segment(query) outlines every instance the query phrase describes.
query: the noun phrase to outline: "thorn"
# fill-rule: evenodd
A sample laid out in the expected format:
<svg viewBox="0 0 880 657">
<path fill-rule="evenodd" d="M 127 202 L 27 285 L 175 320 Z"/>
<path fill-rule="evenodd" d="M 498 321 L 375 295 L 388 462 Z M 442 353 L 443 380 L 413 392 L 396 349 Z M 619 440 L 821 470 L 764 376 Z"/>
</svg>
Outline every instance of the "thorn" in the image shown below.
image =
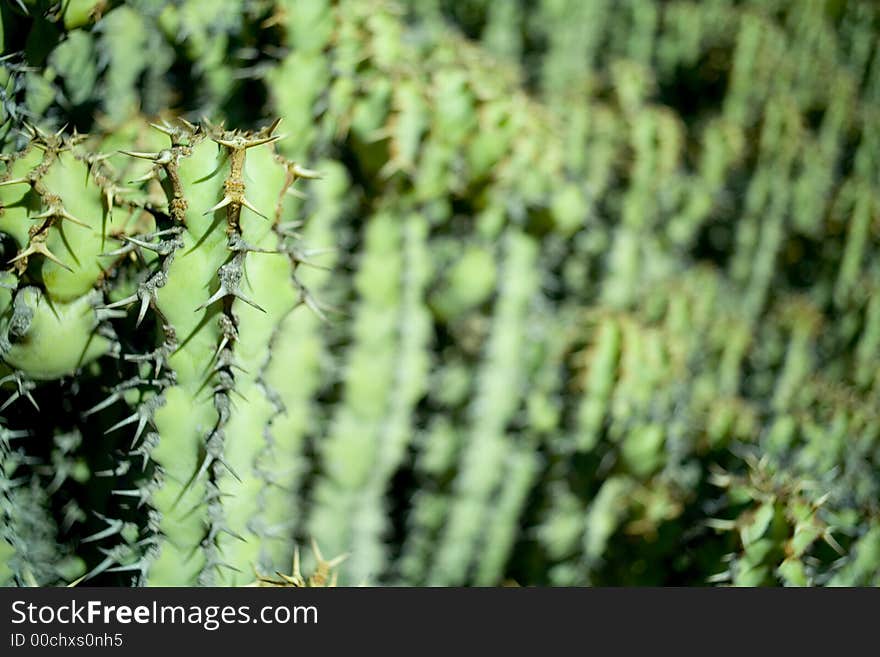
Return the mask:
<svg viewBox="0 0 880 657">
<path fill-rule="evenodd" d="M 137 422 L 137 426 L 134 438 L 131 445 L 132 449 L 137 442 L 150 419 L 147 413 L 142 412 L 140 409 L 138 411 L 120 421 L 105 431 L 105 435 L 123 427 Z"/>
<path fill-rule="evenodd" d="M 31 215 L 28 219 L 34 220 L 48 218 L 55 216 L 56 212 L 56 208 L 50 208 L 38 214 Z"/>
<path fill-rule="evenodd" d="M 174 129 L 170 126 L 166 125 L 161 125 L 154 123 L 150 122 L 149 125 L 153 128 L 166 135 L 170 137 L 174 137 L 175 133 Z"/>
<path fill-rule="evenodd" d="M 128 497 L 133 497 L 138 498 L 138 502 L 137 507 L 139 508 L 144 504 L 152 492 L 147 489 L 128 489 L 126 490 L 111 490 L 111 493 L 119 496 Z"/>
<path fill-rule="evenodd" d="M 108 152 L 104 153 L 92 154 L 88 156 L 88 161 L 90 165 L 99 162 L 106 160 L 113 156 L 116 153 Z"/>
<path fill-rule="evenodd" d="M 282 139 L 286 138 L 287 135 L 276 135 L 268 137 L 254 140 L 250 140 L 245 146 L 246 149 L 269 143 L 273 143 Z"/>
<path fill-rule="evenodd" d="M 152 179 L 156 177 L 156 171 L 152 168 L 148 173 L 138 178 L 134 179 L 128 181 L 129 184 L 136 183 L 140 183 L 145 182 Z"/>
<path fill-rule="evenodd" d="M 137 562 L 127 565 L 120 565 L 107 569 L 107 573 L 114 572 L 124 572 L 139 571 L 144 572 L 149 562 L 143 559 L 139 559 Z"/>
<path fill-rule="evenodd" d="M 139 415 L 137 412 L 125 418 L 112 426 L 108 429 L 104 431 L 104 435 L 111 433 L 116 430 L 123 427 L 138 421 Z"/>
<path fill-rule="evenodd" d="M 218 571 L 222 568 L 226 568 L 234 572 L 239 573 L 243 572 L 240 569 L 231 564 L 224 562 L 219 562 L 214 565 Z M 224 529 L 223 531 L 228 531 Z M 234 536 L 236 534 L 231 534 Z"/>
<path fill-rule="evenodd" d="M 212 138 L 212 140 L 221 145 L 230 148 L 240 148 L 241 144 L 237 143 L 234 141 L 226 140 L 218 138 Z"/>
<path fill-rule="evenodd" d="M 57 211 L 57 216 L 72 222 L 83 227 L 90 228 L 90 226 L 76 218 L 72 215 L 64 208 L 60 208 L 58 212 Z"/>
<path fill-rule="evenodd" d="M 226 368 L 238 370 L 244 374 L 250 374 L 249 370 L 234 362 L 218 362 L 213 369 L 213 372 L 218 372 L 222 369 Z M 236 393 L 243 397 L 244 396 L 236 391 Z"/>
<path fill-rule="evenodd" d="M 274 249 L 264 249 L 251 246 L 244 241 L 239 234 L 232 234 L 229 238 L 227 247 L 230 251 L 237 252 L 271 253 L 276 254 L 281 253 L 281 251 Z"/>
<path fill-rule="evenodd" d="M 826 529 L 823 533 L 822 537 L 825 541 L 837 554 L 841 556 L 845 556 L 846 552 L 844 550 L 833 536 L 830 529 Z"/>
<path fill-rule="evenodd" d="M 296 176 L 300 178 L 311 179 L 320 179 L 324 176 L 318 171 L 309 169 L 302 167 L 298 164 L 294 163 L 291 168 L 291 170 Z"/>
<path fill-rule="evenodd" d="M 135 251 L 134 245 L 126 244 L 119 248 L 112 251 L 101 253 L 100 252 L 99 257 L 113 257 L 122 256 Z"/>
<path fill-rule="evenodd" d="M 267 313 L 267 311 L 252 300 L 239 291 L 236 291 L 231 294 L 237 298 L 263 313 Z"/>
<path fill-rule="evenodd" d="M 310 259 L 313 256 L 318 256 L 336 252 L 336 249 L 314 249 L 301 251 L 288 247 L 285 251 L 292 260 L 298 265 L 302 265 L 329 272 L 332 268 L 315 262 Z"/>
<path fill-rule="evenodd" d="M 736 528 L 736 522 L 732 520 L 717 518 L 708 518 L 704 524 L 708 527 L 721 531 L 730 531 Z"/>
<path fill-rule="evenodd" d="M 148 293 L 141 296 L 141 303 L 139 312 L 138 317 L 136 323 L 136 327 L 139 327 L 144 318 L 147 311 L 149 309 L 151 297 Z"/>
<path fill-rule="evenodd" d="M 56 205 L 48 209 L 41 213 L 30 216 L 30 219 L 41 219 L 53 217 L 57 217 L 68 220 L 75 224 L 86 228 L 90 228 L 90 226 L 73 216 L 65 209 Z"/>
<path fill-rule="evenodd" d="M 303 234 L 295 229 L 299 226 L 302 225 L 301 222 L 291 222 L 290 224 L 278 225 L 276 228 L 276 232 L 282 236 L 302 240 L 303 238 Z"/>
<path fill-rule="evenodd" d="M 5 186 L 27 183 L 27 184 L 31 184 L 31 179 L 24 177 L 19 177 L 21 178 L 16 178 L 3 181 L 0 181 L 0 187 Z"/>
<path fill-rule="evenodd" d="M 231 197 L 225 196 L 221 201 L 211 208 L 203 213 L 203 215 L 207 215 L 212 213 L 229 205 L 232 201 Z"/>
<path fill-rule="evenodd" d="M 36 401 L 30 393 L 37 386 L 34 382 L 22 378 L 20 373 L 15 374 L 11 374 L 0 379 L 0 384 L 5 383 L 10 380 L 15 381 L 18 388 L 0 408 L 0 414 L 19 397 L 23 397 L 29 401 L 39 413 L 40 408 Z"/>
<path fill-rule="evenodd" d="M 303 290 L 302 296 L 302 300 L 311 311 L 323 322 L 328 322 L 328 318 L 316 300 L 307 291 Z"/>
<path fill-rule="evenodd" d="M 824 505 L 831 495 L 830 491 L 824 494 L 817 499 L 812 505 L 813 509 L 818 509 Z"/>
<path fill-rule="evenodd" d="M 247 544 L 247 539 L 241 535 L 226 527 L 222 527 L 221 531 Z M 224 566 L 232 569 L 237 572 L 241 572 L 239 569 L 229 564 L 223 564 Z"/>
<path fill-rule="evenodd" d="M 267 135 L 271 135 L 280 124 L 282 121 L 282 117 L 277 117 L 272 123 L 265 131 Z"/>
<path fill-rule="evenodd" d="M 208 300 L 196 308 L 195 311 L 197 312 L 203 309 L 226 296 L 229 294 L 225 288 L 221 286 Z"/>
<path fill-rule="evenodd" d="M 248 399 L 243 393 L 238 390 L 234 388 L 230 391 L 235 394 L 242 400 L 246 403 L 250 403 Z M 217 391 L 217 389 L 214 390 Z"/>
<path fill-rule="evenodd" d="M 350 556 L 346 553 L 338 556 L 328 561 L 322 555 L 314 538 L 311 538 L 311 546 L 317 562 L 318 562 L 318 569 L 326 571 L 336 567 L 345 561 Z"/>
<path fill-rule="evenodd" d="M 163 240 L 156 244 L 143 240 L 125 235 L 122 235 L 118 238 L 130 244 L 153 251 L 160 255 L 167 255 L 177 248 L 182 246 L 181 240 Z M 154 232 L 144 236 L 151 239 L 171 234 L 178 236 L 181 231 L 175 228 Z M 131 249 L 125 246 L 115 251 L 105 255 L 121 255 L 130 251 Z"/>
<path fill-rule="evenodd" d="M 142 472 L 146 470 L 147 463 L 151 452 L 158 444 L 159 440 L 159 434 L 152 432 L 145 436 L 144 440 L 138 448 L 129 452 L 129 456 L 135 456 L 139 455 L 143 457 L 142 466 Z"/>
<path fill-rule="evenodd" d="M 261 145 L 274 142 L 284 137 L 282 135 L 261 138 L 248 139 L 239 136 L 231 140 L 216 138 L 211 138 L 217 143 L 228 148 L 237 150 L 242 149 L 247 149 Z"/>
<path fill-rule="evenodd" d="M 117 401 L 120 397 L 120 392 L 114 392 L 105 399 L 89 409 L 83 412 L 82 415 L 85 418 L 108 407 Z"/>
<path fill-rule="evenodd" d="M 4 410 L 18 399 L 21 395 L 20 391 L 15 391 L 0 408 L 0 413 Z"/>
<path fill-rule="evenodd" d="M 75 587 L 83 581 L 85 580 L 85 574 L 66 585 L 66 588 L 71 588 Z"/>
<path fill-rule="evenodd" d="M 101 306 L 96 309 L 101 310 L 107 310 L 127 306 L 134 302 L 138 300 L 138 294 L 134 294 L 124 299 Z"/>
<path fill-rule="evenodd" d="M 82 543 L 87 543 L 109 537 L 122 531 L 125 523 L 120 519 L 111 520 L 97 512 L 95 514 L 110 525 L 105 529 L 97 532 L 81 540 Z"/>
<path fill-rule="evenodd" d="M 299 199 L 304 200 L 309 197 L 303 192 L 291 186 L 285 190 L 285 194 L 292 196 Z"/>
<path fill-rule="evenodd" d="M 125 460 L 120 462 L 117 468 L 94 472 L 96 477 L 121 477 L 128 473 L 130 469 L 130 461 Z"/>
<path fill-rule="evenodd" d="M 119 150 L 118 152 L 128 156 L 137 158 L 142 159 L 158 162 L 161 153 L 141 152 Z"/>
<path fill-rule="evenodd" d="M 241 205 L 247 208 L 256 214 L 264 219 L 268 219 L 268 217 L 255 208 L 246 198 L 242 196 L 241 199 Z"/>
<path fill-rule="evenodd" d="M 215 460 L 219 460 L 232 474 L 238 481 L 241 481 L 232 469 L 224 462 L 216 457 L 212 456 L 210 453 L 206 453 L 199 469 L 192 480 L 193 484 L 199 480 L 206 473 L 208 469 Z"/>
<path fill-rule="evenodd" d="M 159 246 L 152 243 L 148 242 L 124 235 L 121 235 L 120 238 L 124 241 L 155 252 L 159 253 Z"/>
<path fill-rule="evenodd" d="M 178 121 L 180 122 L 192 132 L 198 132 L 200 129 L 200 127 L 193 123 L 182 117 L 178 117 Z"/>
<path fill-rule="evenodd" d="M 231 291 L 222 286 L 205 302 L 195 309 L 196 312 L 203 309 L 217 301 L 227 296 L 233 296 L 239 299 L 258 310 L 265 313 L 268 312 L 252 300 L 236 289 Z"/>
<path fill-rule="evenodd" d="M 224 459 L 215 456 L 214 460 L 224 466 L 224 467 L 234 478 L 237 482 L 241 483 L 242 480 L 239 476 L 233 469 Z"/>
<path fill-rule="evenodd" d="M 217 359 L 217 358 L 222 351 L 229 342 L 229 338 L 224 335 L 213 357 L 212 358 L 212 362 Z"/>
<path fill-rule="evenodd" d="M 107 556 L 104 560 L 88 573 L 84 575 L 77 581 L 79 582 L 87 580 L 92 578 L 100 574 L 108 569 L 114 562 L 114 558 L 111 556 Z"/>
<path fill-rule="evenodd" d="M 96 311 L 96 317 L 99 322 L 109 319 L 121 319 L 126 317 L 127 313 L 122 310 L 118 310 L 114 309 L 110 310 L 102 308 L 98 308 Z"/>
<path fill-rule="evenodd" d="M 59 266 L 72 273 L 74 270 L 64 263 L 54 255 L 42 241 L 37 242 L 31 242 L 30 246 L 8 262 L 10 264 L 26 258 L 31 254 L 38 253 L 47 258 Z"/>
<path fill-rule="evenodd" d="M 198 311 L 226 296 L 233 296 L 240 299 L 244 302 L 261 311 L 266 312 L 264 309 L 243 294 L 240 289 L 240 285 L 242 277 L 242 271 L 245 253 L 241 252 L 237 252 L 231 261 L 221 266 L 218 270 L 218 275 L 220 282 L 218 290 L 204 303 L 195 309 Z"/>
</svg>

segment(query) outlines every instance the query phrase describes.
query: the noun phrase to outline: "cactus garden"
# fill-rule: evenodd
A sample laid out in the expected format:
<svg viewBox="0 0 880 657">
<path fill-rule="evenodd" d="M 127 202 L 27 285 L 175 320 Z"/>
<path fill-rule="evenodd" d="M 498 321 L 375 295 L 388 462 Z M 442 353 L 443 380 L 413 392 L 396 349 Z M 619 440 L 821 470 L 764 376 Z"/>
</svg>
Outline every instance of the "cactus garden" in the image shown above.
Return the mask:
<svg viewBox="0 0 880 657">
<path fill-rule="evenodd" d="M 880 586 L 880 6 L 858 0 L 509 0 L 1 0 L 0 22 L 0 586 L 216 586 L 325 584 L 415 586 Z"/>
</svg>

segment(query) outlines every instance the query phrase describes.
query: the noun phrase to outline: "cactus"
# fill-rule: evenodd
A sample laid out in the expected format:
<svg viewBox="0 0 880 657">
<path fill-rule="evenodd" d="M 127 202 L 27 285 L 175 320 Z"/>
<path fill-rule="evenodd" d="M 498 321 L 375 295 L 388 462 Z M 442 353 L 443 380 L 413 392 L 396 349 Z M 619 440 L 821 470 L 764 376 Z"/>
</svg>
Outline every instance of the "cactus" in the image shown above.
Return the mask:
<svg viewBox="0 0 880 657">
<path fill-rule="evenodd" d="M 24 2 L 3 6 L 0 247 L 7 266 L 0 282 L 0 437 L 0 580 L 22 584 L 88 581 L 123 584 L 304 584 L 304 571 L 327 583 L 332 562 L 294 548 L 313 539 L 328 554 L 349 554 L 338 574 L 340 584 L 606 584 L 877 585 L 880 330 L 877 161 L 880 12 L 861 2 L 591 2 L 548 0 L 531 3 L 360 0 L 177 2 Z"/>
<path fill-rule="evenodd" d="M 91 574 L 110 567 L 131 569 L 148 584 L 236 581 L 238 576 L 261 563 L 264 527 L 254 509 L 265 483 L 255 463 L 264 443 L 251 439 L 252 427 L 264 427 L 275 413 L 272 386 L 260 376 L 270 363 L 269 344 L 281 321 L 299 304 L 304 293 L 294 271 L 304 257 L 285 236 L 284 199 L 297 178 L 317 175 L 272 153 L 275 123 L 261 132 L 247 133 L 182 124 L 156 126 L 171 142 L 158 152 L 122 151 L 152 165 L 141 183 L 154 186 L 127 205 L 112 178 L 117 174 L 102 155 L 81 153 L 82 141 L 36 133 L 29 147 L 9 161 L 3 182 L 4 228 L 19 250 L 10 260 L 16 277 L 3 322 L 3 359 L 20 398 L 37 404 L 30 392 L 38 381 L 67 378 L 103 357 L 115 358 L 120 381 L 105 380 L 107 397 L 82 412 L 107 434 L 126 433 L 116 444 L 127 448 L 111 473 L 118 477 L 142 456 L 148 481 L 111 491 L 150 509 L 144 536 L 128 536 Z M 134 322 L 121 337 L 112 325 L 128 320 L 126 308 L 133 308 Z M 26 414 L 16 420 L 24 428 L 35 421 Z M 230 437 L 239 449 L 223 448 Z M 117 531 L 99 536 L 117 540 Z M 120 420 L 116 407 L 127 407 Z"/>
</svg>

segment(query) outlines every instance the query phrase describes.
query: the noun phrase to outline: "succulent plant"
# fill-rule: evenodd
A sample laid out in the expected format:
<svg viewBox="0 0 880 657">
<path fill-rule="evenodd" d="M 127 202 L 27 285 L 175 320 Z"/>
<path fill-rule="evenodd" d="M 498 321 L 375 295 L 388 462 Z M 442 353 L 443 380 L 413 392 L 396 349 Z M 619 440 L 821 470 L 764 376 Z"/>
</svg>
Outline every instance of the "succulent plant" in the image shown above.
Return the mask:
<svg viewBox="0 0 880 657">
<path fill-rule="evenodd" d="M 91 407 L 78 409 L 93 430 L 125 435 L 114 442 L 128 451 L 117 455 L 111 474 L 117 487 L 112 493 L 150 508 L 148 525 L 117 546 L 124 555 L 109 557 L 97 565 L 131 568 L 149 585 L 230 581 L 260 562 L 272 528 L 257 513 L 259 495 L 274 476 L 271 456 L 259 470 L 257 457 L 270 449 L 271 420 L 283 410 L 284 398 L 275 391 L 271 368 L 271 347 L 284 351 L 283 320 L 301 303 L 314 303 L 295 276 L 295 268 L 308 257 L 292 245 L 290 217 L 283 217 L 286 195 L 299 178 L 318 175 L 273 153 L 275 123 L 253 134 L 185 123 L 156 126 L 169 141 L 158 152 L 122 151 L 150 165 L 138 190 L 124 190 L 112 181 L 132 167 L 113 167 L 109 154 L 88 153 L 84 139 L 35 133 L 29 147 L 9 160 L 2 184 L 3 231 L 17 247 L 3 310 L 3 355 L 8 381 L 19 387 L 7 403 L 32 401 L 34 408 L 13 422 L 26 428 L 37 423 L 27 416 L 42 412 L 31 393 L 39 381 L 60 381 L 76 409 L 82 370 L 95 364 L 104 372 L 105 397 Z M 129 469 L 144 471 L 146 479 L 128 489 L 121 485 Z M 120 336 L 113 323 L 128 321 L 128 308 L 135 319 Z M 117 364 L 95 363 L 104 356 Z M 102 515 L 111 528 L 118 521 Z M 237 449 L 224 448 L 229 439 Z"/>
<path fill-rule="evenodd" d="M 245 584 L 290 564 L 296 545 L 314 539 L 326 554 L 349 554 L 339 574 L 341 584 L 701 584 L 878 585 L 880 355 L 878 129 L 880 12 L 863 2 L 486 2 L 345 0 L 181 2 L 160 8 L 149 2 L 18 3 L 3 7 L 2 131 L 5 164 L 0 183 L 0 338 L 4 399 L 0 399 L 0 580 L 25 584 L 90 579 L 115 584 Z M 326 561 L 318 554 L 303 557 L 305 571 Z M 273 583 L 304 582 L 297 565 L 292 574 Z"/>
</svg>

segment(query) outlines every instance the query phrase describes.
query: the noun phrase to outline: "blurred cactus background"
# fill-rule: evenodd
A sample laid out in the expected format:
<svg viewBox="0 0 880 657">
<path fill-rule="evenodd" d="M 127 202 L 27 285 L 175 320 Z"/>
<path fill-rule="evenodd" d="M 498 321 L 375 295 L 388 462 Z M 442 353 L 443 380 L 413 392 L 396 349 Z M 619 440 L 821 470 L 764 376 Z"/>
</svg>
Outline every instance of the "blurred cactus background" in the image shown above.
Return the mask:
<svg viewBox="0 0 880 657">
<path fill-rule="evenodd" d="M 319 545 L 318 555 L 303 551 L 304 572 L 326 572 L 327 559 L 343 554 L 338 583 L 406 585 L 880 585 L 880 6 L 861 0 L 129 0 L 0 0 L 3 53 L 0 71 L 0 255 L 0 583 L 15 585 L 99 584 L 239 585 L 289 570 L 296 546 Z"/>
</svg>

